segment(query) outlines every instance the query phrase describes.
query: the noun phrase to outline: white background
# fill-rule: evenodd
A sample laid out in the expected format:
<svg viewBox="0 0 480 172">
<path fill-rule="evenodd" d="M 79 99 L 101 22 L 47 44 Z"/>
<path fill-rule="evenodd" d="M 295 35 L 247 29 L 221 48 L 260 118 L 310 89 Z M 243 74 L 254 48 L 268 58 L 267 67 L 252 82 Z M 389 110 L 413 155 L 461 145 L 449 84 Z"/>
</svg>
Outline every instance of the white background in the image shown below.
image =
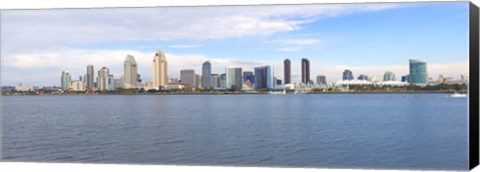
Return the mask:
<svg viewBox="0 0 480 172">
<path fill-rule="evenodd" d="M 171 2 L 167 2 L 148 0 L 138 0 L 134 1 L 122 0 L 103 0 L 99 1 L 87 0 L 42 0 L 38 1 L 32 0 L 2 0 L 0 3 L 0 9 L 28 9 L 51 8 L 81 8 L 104 7 L 130 7 L 153 6 L 181 6 L 204 5 L 225 5 L 268 4 L 287 4 L 310 3 L 321 3 L 376 2 L 417 2 L 426 0 L 404 0 L 402 1 L 388 0 L 312 0 L 241 0 L 234 1 L 208 0 L 201 1 L 187 0 Z M 75 171 L 157 171 L 161 170 L 170 171 L 254 171 L 269 171 L 273 172 L 294 171 L 353 171 L 350 169 L 311 169 L 289 168 L 267 168 L 245 167 L 227 167 L 183 166 L 170 166 L 148 165 L 124 165 L 102 164 L 88 164 L 46 163 L 37 163 L 1 162 L 0 167 L 1 171 L 50 171 L 54 172 Z M 480 6 L 480 0 L 471 0 L 478 6 Z M 474 171 L 480 172 L 480 167 L 476 167 Z M 355 171 L 374 171 L 372 170 L 364 170 L 356 169 Z M 400 171 L 398 170 L 380 170 L 383 171 Z M 445 1 L 443 0 L 435 0 L 438 1 Z"/>
</svg>

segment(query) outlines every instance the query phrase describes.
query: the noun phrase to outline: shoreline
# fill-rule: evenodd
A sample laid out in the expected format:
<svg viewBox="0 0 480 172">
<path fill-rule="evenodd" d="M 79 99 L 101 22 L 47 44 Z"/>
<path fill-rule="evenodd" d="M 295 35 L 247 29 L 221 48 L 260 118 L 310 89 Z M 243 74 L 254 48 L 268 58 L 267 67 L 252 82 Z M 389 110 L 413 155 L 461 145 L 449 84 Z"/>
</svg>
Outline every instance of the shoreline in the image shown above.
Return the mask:
<svg viewBox="0 0 480 172">
<path fill-rule="evenodd" d="M 284 95 L 307 94 L 315 95 L 324 94 L 454 94 L 454 92 L 448 91 L 437 92 L 433 91 L 413 92 L 384 92 L 378 91 L 380 92 L 310 92 L 300 93 L 288 92 L 285 94 L 278 94 L 280 93 L 272 94 L 269 92 L 227 92 L 203 93 L 199 92 L 191 93 L 135 93 L 131 94 L 119 93 L 113 93 L 83 94 L 79 93 L 79 94 L 50 94 L 3 94 L 0 96 L 77 96 L 81 95 L 86 96 L 94 96 L 123 95 Z M 461 91 L 457 93 L 464 94 L 468 94 L 468 91 Z"/>
</svg>

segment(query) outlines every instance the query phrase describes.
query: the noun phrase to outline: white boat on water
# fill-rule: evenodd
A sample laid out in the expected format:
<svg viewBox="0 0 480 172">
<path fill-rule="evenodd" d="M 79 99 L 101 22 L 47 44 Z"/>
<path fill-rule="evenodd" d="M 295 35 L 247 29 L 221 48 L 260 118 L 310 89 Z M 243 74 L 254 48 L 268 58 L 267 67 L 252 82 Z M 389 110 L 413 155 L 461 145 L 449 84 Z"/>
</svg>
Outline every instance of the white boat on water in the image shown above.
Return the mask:
<svg viewBox="0 0 480 172">
<path fill-rule="evenodd" d="M 453 97 L 458 98 L 467 97 L 467 94 L 464 94 L 454 93 L 450 96 Z"/>
</svg>

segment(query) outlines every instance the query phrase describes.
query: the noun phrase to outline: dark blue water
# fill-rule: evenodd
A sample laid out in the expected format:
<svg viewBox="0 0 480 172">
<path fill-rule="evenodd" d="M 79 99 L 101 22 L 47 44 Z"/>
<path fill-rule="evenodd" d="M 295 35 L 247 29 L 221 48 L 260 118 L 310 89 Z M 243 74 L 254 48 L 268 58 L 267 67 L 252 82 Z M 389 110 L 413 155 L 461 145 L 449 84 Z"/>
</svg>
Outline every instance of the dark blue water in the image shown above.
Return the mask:
<svg viewBox="0 0 480 172">
<path fill-rule="evenodd" d="M 321 95 L 298 94 L 296 95 L 186 95 L 84 96 L 2 96 L 2 103 L 2 156 L 5 161 L 74 162 L 200 165 L 303 167 L 345 168 L 420 169 L 466 170 L 468 166 L 467 121 L 467 98 L 452 98 L 445 94 L 343 94 Z"/>
</svg>

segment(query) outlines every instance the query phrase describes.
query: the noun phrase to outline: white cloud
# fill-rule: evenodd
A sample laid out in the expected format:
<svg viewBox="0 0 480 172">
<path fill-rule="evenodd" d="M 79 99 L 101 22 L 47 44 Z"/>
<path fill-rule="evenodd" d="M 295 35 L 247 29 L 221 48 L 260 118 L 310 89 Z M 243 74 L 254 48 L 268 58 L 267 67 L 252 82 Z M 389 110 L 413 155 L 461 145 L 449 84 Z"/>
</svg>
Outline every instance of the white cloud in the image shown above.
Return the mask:
<svg viewBox="0 0 480 172">
<path fill-rule="evenodd" d="M 77 43 L 86 43 L 108 41 L 153 40 L 190 39 L 216 39 L 266 35 L 279 32 L 284 32 L 302 29 L 302 24 L 309 23 L 323 18 L 354 13 L 376 11 L 398 7 L 396 3 L 382 4 L 340 4 L 318 5 L 298 5 L 254 6 L 204 7 L 173 7 L 151 8 L 133 8 L 81 9 L 31 10 L 2 11 L 1 16 L 2 26 L 1 39 L 4 52 L 22 52 L 51 49 L 51 50 Z"/>
<path fill-rule="evenodd" d="M 196 48 L 203 47 L 203 45 L 197 44 L 190 44 L 192 45 L 188 44 L 182 44 L 180 45 L 171 45 L 167 47 L 172 48 Z"/>
<path fill-rule="evenodd" d="M 283 44 L 286 45 L 307 45 L 316 44 L 320 43 L 320 40 L 316 39 L 283 39 L 279 40 L 267 41 L 265 43 Z"/>
<path fill-rule="evenodd" d="M 275 51 L 288 52 L 296 52 L 301 50 L 301 48 L 299 47 L 287 47 L 285 48 L 281 48 L 275 49 Z"/>
</svg>

